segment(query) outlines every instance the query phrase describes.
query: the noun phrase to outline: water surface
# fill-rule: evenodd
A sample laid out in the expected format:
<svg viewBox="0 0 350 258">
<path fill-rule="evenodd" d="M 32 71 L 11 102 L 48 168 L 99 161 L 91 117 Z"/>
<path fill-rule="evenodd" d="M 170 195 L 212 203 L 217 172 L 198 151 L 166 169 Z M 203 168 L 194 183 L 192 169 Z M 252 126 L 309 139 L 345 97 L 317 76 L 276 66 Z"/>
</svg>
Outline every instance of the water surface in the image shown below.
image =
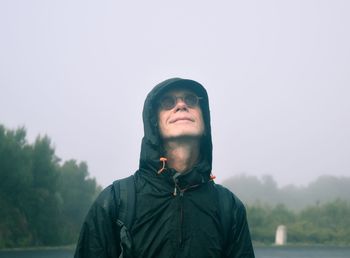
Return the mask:
<svg viewBox="0 0 350 258">
<path fill-rule="evenodd" d="M 296 247 L 292 246 L 290 247 L 256 247 L 255 250 L 256 258 L 350 258 L 350 247 L 328 247 L 324 246 L 316 247 Z M 0 258 L 72 258 L 75 250 L 64 250 L 56 249 L 54 250 L 22 250 L 0 251 Z"/>
<path fill-rule="evenodd" d="M 255 250 L 256 258 L 350 258 L 350 247 L 329 247 L 325 246 L 299 247 L 293 247 L 295 246 L 290 247 L 258 247 L 253 250 Z"/>
</svg>

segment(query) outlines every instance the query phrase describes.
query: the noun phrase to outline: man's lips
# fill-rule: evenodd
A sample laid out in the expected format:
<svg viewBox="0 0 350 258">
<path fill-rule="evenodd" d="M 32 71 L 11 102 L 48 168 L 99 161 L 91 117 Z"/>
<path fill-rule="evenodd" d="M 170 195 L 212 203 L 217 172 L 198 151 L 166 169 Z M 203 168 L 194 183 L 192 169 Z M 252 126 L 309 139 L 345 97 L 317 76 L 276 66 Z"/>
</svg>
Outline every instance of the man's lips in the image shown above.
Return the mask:
<svg viewBox="0 0 350 258">
<path fill-rule="evenodd" d="M 174 123 L 180 121 L 189 121 L 193 122 L 195 121 L 191 118 L 187 117 L 177 117 L 179 118 L 174 118 L 170 120 L 170 123 Z"/>
</svg>

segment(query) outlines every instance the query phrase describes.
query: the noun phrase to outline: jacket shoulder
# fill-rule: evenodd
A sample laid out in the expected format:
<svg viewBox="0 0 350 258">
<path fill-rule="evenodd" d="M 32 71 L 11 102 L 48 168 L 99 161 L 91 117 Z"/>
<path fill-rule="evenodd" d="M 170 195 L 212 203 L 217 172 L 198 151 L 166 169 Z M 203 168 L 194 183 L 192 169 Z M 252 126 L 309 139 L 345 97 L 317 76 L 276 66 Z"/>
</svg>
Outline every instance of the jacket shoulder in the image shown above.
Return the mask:
<svg viewBox="0 0 350 258">
<path fill-rule="evenodd" d="M 111 209 L 111 206 L 114 206 L 114 194 L 113 185 L 111 184 L 102 190 L 102 191 L 98 196 L 95 201 L 93 205 L 103 209 L 106 210 L 106 211 Z"/>
<path fill-rule="evenodd" d="M 113 218 L 117 219 L 118 213 L 122 212 L 126 213 L 125 209 L 133 209 L 134 202 L 135 196 L 134 198 L 135 193 L 134 186 L 134 176 L 130 176 L 122 179 L 115 180 L 112 184 L 108 186 L 99 194 L 94 203 L 93 206 L 98 209 L 101 209 Z M 123 216 L 124 219 L 127 215 Z M 132 202 L 132 204 L 129 203 Z"/>
<path fill-rule="evenodd" d="M 249 229 L 246 215 L 246 211 L 245 207 L 243 203 L 237 196 L 224 186 L 217 184 L 215 184 L 218 194 L 222 219 L 226 230 L 224 231 L 225 239 L 225 257 L 246 257 L 253 258 L 255 257 L 254 252 L 251 241 Z"/>
<path fill-rule="evenodd" d="M 243 202 L 237 197 L 234 193 L 224 186 L 220 184 L 216 184 L 215 182 L 214 186 L 217 190 L 220 200 L 220 201 L 229 202 L 231 207 L 234 209 L 245 209 Z"/>
<path fill-rule="evenodd" d="M 103 190 L 98 196 L 92 205 L 88 213 L 82 226 L 74 257 L 79 258 L 111 257 L 117 257 L 118 250 L 119 247 L 115 245 L 116 239 L 116 225 L 113 218 L 114 211 L 116 206 L 115 205 L 112 184 Z"/>
</svg>

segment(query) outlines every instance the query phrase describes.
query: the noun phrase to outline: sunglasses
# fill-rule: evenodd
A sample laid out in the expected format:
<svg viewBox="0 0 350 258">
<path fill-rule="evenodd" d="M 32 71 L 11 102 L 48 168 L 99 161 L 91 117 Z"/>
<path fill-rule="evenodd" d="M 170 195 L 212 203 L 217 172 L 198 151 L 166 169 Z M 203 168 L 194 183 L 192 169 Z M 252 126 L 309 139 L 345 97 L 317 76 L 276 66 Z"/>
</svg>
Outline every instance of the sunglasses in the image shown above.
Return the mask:
<svg viewBox="0 0 350 258">
<path fill-rule="evenodd" d="M 177 96 L 167 95 L 161 98 L 160 102 L 159 100 L 160 108 L 164 110 L 168 110 L 172 109 L 176 106 L 178 98 L 179 99 L 181 99 L 188 107 L 193 108 L 197 106 L 198 106 L 199 100 L 203 98 L 197 96 L 197 95 L 191 93 L 187 93 L 182 96 Z"/>
</svg>

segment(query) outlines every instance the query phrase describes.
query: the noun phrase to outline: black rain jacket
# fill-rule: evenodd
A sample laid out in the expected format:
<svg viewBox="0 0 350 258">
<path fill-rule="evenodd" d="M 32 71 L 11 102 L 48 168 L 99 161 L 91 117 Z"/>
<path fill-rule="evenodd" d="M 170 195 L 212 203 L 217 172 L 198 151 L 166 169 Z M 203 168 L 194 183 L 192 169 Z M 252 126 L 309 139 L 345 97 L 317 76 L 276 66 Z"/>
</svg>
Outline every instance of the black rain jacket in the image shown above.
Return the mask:
<svg viewBox="0 0 350 258">
<path fill-rule="evenodd" d="M 197 258 L 212 257 L 255 258 L 247 222 L 245 209 L 242 203 L 235 195 L 225 188 L 214 183 L 211 177 L 212 159 L 212 147 L 209 104 L 207 93 L 203 86 L 197 82 L 185 79 L 173 78 L 158 84 L 148 95 L 145 101 L 143 112 L 144 134 L 142 141 L 139 168 L 134 175 L 136 191 L 135 218 L 131 228 L 120 239 L 119 234 L 120 230 L 115 222 L 114 214 L 116 209 L 112 185 L 104 189 L 92 206 L 84 222 L 76 249 L 75 258 L 105 258 L 120 257 L 121 245 L 123 246 L 123 257 L 190 257 Z M 159 97 L 166 91 L 177 88 L 184 88 L 192 91 L 202 98 L 200 102 L 205 126 L 205 134 L 202 138 L 200 154 L 201 158 L 200 162 L 189 171 L 181 174 L 167 166 L 160 158 L 165 156 L 158 128 L 157 107 Z M 219 204 L 220 200 L 224 202 L 226 214 L 229 220 L 225 221 Z M 157 173 L 164 165 L 165 169 L 161 174 Z"/>
</svg>

